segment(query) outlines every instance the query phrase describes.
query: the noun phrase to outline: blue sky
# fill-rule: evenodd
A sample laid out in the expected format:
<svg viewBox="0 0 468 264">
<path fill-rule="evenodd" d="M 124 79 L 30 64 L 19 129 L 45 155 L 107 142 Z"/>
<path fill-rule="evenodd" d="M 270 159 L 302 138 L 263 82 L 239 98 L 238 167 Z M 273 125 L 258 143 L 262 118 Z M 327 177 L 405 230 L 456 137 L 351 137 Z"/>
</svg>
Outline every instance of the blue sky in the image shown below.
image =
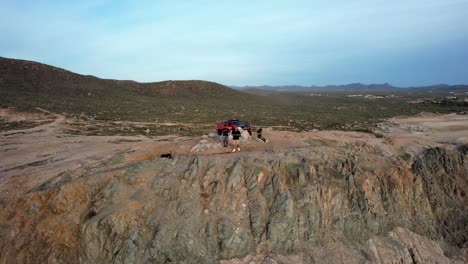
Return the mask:
<svg viewBox="0 0 468 264">
<path fill-rule="evenodd" d="M 186 1 L 109 1 L 105 0 L 59 1 L 10 1 L 0 0 L 0 56 L 38 61 L 70 70 L 82 74 L 91 74 L 102 78 L 129 79 L 145 82 L 168 80 L 199 79 L 217 82 L 228 85 L 321 85 L 355 83 L 389 83 L 399 86 L 417 86 L 443 83 L 452 84 L 468 84 L 468 0 L 354 0 L 306 1 L 252 0 L 222 1 L 208 0 Z"/>
</svg>

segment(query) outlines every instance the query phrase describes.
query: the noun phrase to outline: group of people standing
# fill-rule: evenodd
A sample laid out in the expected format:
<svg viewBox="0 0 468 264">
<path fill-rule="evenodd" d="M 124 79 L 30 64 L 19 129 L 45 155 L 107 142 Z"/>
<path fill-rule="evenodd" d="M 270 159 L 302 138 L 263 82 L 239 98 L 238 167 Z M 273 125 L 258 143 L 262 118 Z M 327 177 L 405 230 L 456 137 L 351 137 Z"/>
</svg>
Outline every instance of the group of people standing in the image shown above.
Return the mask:
<svg viewBox="0 0 468 264">
<path fill-rule="evenodd" d="M 239 151 L 240 151 L 240 141 L 241 133 L 238 128 L 239 127 L 234 126 L 231 132 L 227 127 L 223 129 L 221 134 L 223 143 L 223 147 L 228 147 L 228 142 L 229 134 L 231 133 L 233 138 L 233 148 L 232 152 Z M 257 130 L 257 138 L 258 138 L 266 143 L 269 142 L 262 135 L 263 130 L 261 128 Z"/>
</svg>

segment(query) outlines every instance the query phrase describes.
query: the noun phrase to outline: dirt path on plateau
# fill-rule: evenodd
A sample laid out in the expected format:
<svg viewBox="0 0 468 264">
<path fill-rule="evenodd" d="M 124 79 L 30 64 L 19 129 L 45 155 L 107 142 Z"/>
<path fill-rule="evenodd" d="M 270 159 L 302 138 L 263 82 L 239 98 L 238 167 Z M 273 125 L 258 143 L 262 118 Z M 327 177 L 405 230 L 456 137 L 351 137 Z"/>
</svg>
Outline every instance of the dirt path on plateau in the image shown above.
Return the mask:
<svg viewBox="0 0 468 264">
<path fill-rule="evenodd" d="M 85 168 L 89 168 L 98 165 L 114 165 L 159 158 L 161 154 L 172 152 L 173 156 L 204 155 L 221 155 L 227 158 L 240 155 L 259 156 L 272 151 L 297 148 L 315 148 L 318 152 L 323 147 L 346 146 L 346 144 L 364 144 L 381 148 L 386 155 L 390 156 L 408 153 L 413 156 L 430 147 L 443 145 L 448 147 L 468 143 L 468 115 L 458 115 L 454 114 L 441 116 L 430 114 L 421 115 L 409 118 L 393 118 L 379 125 L 378 132 L 384 134 L 382 139 L 366 133 L 335 131 L 301 132 L 275 131 L 266 127 L 263 134 L 269 141 L 265 143 L 257 139 L 255 132 L 252 138 L 244 137 L 241 141 L 241 151 L 232 153 L 232 146 L 224 148 L 219 138 L 206 135 L 195 137 L 185 137 L 171 136 L 149 137 L 152 135 L 128 136 L 92 136 L 70 135 L 65 132 L 69 121 L 65 116 L 39 109 L 45 115 L 20 113 L 0 109 L 0 117 L 10 120 L 21 119 L 33 121 L 48 118 L 49 123 L 26 129 L 12 130 L 0 133 L 0 182 L 10 177 L 34 176 L 39 180 L 43 177 L 49 177 L 65 171 L 81 170 Z"/>
</svg>

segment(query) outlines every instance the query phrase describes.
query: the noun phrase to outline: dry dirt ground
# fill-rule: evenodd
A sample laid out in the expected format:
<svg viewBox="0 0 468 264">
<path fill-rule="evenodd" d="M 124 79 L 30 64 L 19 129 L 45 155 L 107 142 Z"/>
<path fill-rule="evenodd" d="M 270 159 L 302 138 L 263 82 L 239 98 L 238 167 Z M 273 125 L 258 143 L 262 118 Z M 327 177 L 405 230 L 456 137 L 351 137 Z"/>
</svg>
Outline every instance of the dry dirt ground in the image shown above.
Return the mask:
<svg viewBox="0 0 468 264">
<path fill-rule="evenodd" d="M 416 116 L 407 118 L 392 118 L 385 122 L 379 124 L 379 129 L 388 139 L 388 143 L 396 149 L 402 151 L 406 152 L 412 155 L 416 155 L 426 148 L 431 147 L 444 145 L 446 147 L 453 147 L 457 145 L 466 144 L 468 141 L 468 115 L 453 114 L 443 115 L 438 115 L 431 113 L 422 113 Z"/>
<path fill-rule="evenodd" d="M 388 156 L 405 155 L 409 159 L 429 147 L 444 145 L 448 146 L 468 143 L 468 115 L 459 115 L 455 114 L 445 115 L 423 114 L 409 118 L 393 118 L 380 124 L 378 132 L 384 135 L 381 139 L 367 133 L 335 131 L 299 132 L 276 131 L 270 128 L 264 128 L 264 135 L 269 141 L 265 143 L 257 139 L 255 132 L 251 138 L 245 136 L 241 141 L 241 151 L 232 153 L 232 147 L 224 148 L 218 137 L 213 134 L 194 137 L 185 137 L 169 136 L 151 137 L 151 135 L 131 136 L 88 136 L 72 135 L 65 132 L 72 120 L 67 120 L 63 115 L 51 113 L 41 109 L 43 114 L 28 114 L 16 112 L 9 109 L 0 109 L 0 118 L 9 121 L 25 120 L 29 122 L 38 122 L 38 126 L 32 128 L 0 132 L 0 183 L 13 176 L 21 178 L 28 175 L 32 175 L 39 180 L 42 176 L 58 174 L 65 171 L 105 164 L 113 165 L 119 163 L 128 163 L 159 158 L 161 154 L 172 152 L 172 156 L 202 155 L 257 155 L 278 149 L 342 145 L 349 143 L 364 143 L 379 146 Z M 44 125 L 44 120 L 49 122 Z"/>
</svg>

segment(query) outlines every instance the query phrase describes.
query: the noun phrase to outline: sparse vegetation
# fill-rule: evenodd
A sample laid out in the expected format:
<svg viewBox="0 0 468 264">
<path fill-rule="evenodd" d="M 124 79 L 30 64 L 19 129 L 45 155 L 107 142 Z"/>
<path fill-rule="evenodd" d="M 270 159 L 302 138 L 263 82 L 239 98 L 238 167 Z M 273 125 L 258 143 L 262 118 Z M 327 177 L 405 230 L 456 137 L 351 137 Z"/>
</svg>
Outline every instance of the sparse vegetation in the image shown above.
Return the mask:
<svg viewBox="0 0 468 264">
<path fill-rule="evenodd" d="M 2 59 L 0 69 L 3 80 L 0 84 L 0 96 L 3 107 L 13 107 L 22 111 L 33 111 L 36 106 L 57 113 L 63 113 L 69 117 L 76 120 L 76 124 L 72 124 L 69 132 L 90 135 L 147 135 L 146 130 L 150 129 L 150 135 L 174 134 L 179 135 L 196 135 L 213 131 L 216 121 L 234 118 L 249 121 L 254 128 L 259 127 L 277 126 L 284 130 L 307 131 L 318 129 L 356 130 L 373 134 L 378 137 L 373 131 L 375 124 L 383 119 L 395 116 L 412 115 L 422 112 L 446 113 L 467 111 L 467 107 L 463 105 L 420 103 L 410 103 L 411 100 L 428 96 L 424 91 L 400 92 L 399 96 L 374 99 L 359 97 L 350 97 L 344 92 L 325 93 L 320 97 L 310 96 L 305 92 L 247 94 L 213 83 L 200 81 L 166 82 L 143 84 L 127 81 L 105 80 L 90 76 L 83 76 L 49 66 L 36 63 Z M 116 121 L 134 121 L 150 123 L 142 127 L 132 124 L 124 126 L 114 123 Z M 26 72 L 30 79 L 18 80 Z M 15 125 L 1 123 L 2 127 Z M 171 123 L 174 125 L 161 125 L 164 123 Z M 435 97 L 445 95 L 437 93 Z"/>
<path fill-rule="evenodd" d="M 17 130 L 22 129 L 26 129 L 38 126 L 39 125 L 45 124 L 49 122 L 33 122 L 25 120 L 15 121 L 11 121 L 3 119 L 0 118 L 0 131 Z"/>
</svg>

